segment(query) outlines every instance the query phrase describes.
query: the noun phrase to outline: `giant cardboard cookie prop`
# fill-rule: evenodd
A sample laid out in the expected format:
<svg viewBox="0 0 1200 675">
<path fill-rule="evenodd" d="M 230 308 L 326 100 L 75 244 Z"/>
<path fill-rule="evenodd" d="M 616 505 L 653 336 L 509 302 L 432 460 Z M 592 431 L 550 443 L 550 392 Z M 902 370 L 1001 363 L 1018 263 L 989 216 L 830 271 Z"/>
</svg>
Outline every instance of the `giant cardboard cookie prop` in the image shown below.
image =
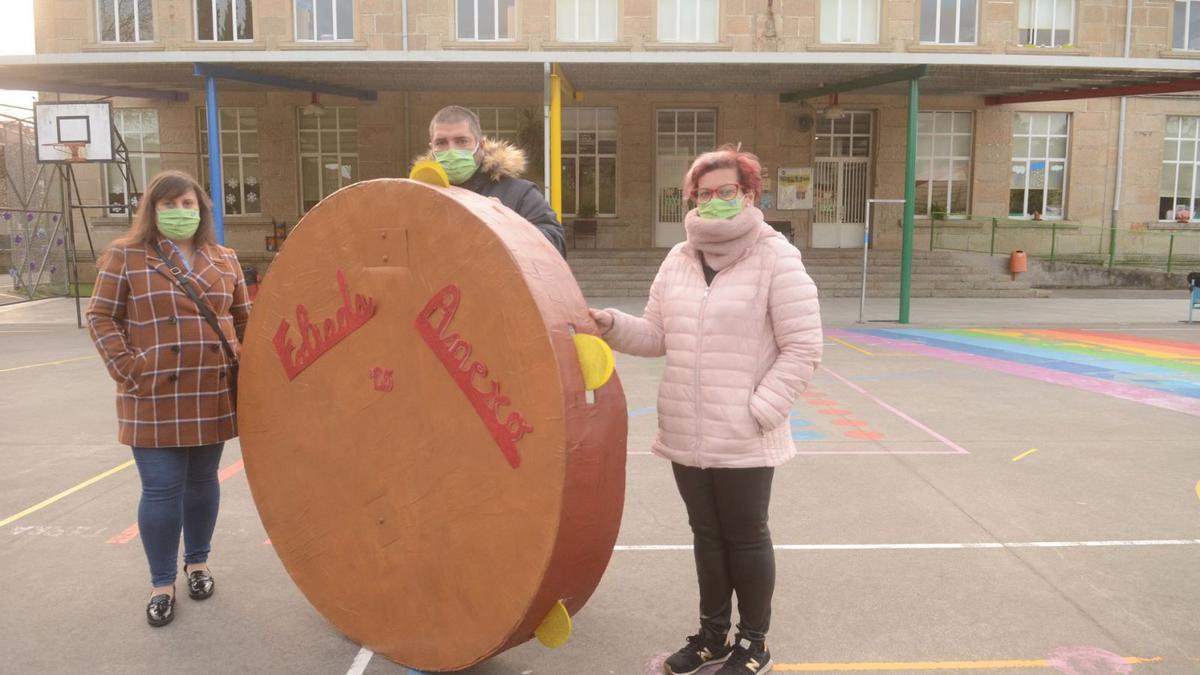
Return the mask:
<svg viewBox="0 0 1200 675">
<path fill-rule="evenodd" d="M 262 521 L 284 566 L 309 601 L 349 638 L 400 663 L 426 671 L 458 671 L 535 637 L 552 646 L 565 641 L 574 615 L 594 591 L 611 556 L 622 512 L 627 416 L 623 391 L 611 368 L 611 352 L 595 337 L 586 304 L 564 260 L 535 228 L 499 203 L 462 189 L 397 179 L 364 182 L 336 192 L 306 215 L 263 281 L 247 330 L 240 384 L 239 425 L 247 474 Z"/>
</svg>

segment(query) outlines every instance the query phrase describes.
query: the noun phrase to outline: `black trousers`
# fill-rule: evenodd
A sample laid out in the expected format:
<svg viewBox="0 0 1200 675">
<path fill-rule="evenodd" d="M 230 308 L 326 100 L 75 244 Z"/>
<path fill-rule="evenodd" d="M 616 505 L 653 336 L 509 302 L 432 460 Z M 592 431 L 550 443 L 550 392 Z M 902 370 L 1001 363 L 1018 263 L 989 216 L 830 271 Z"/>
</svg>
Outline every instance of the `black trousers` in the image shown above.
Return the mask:
<svg viewBox="0 0 1200 675">
<path fill-rule="evenodd" d="M 770 624 L 771 604 L 775 583 L 775 560 L 768 524 L 768 513 L 774 469 L 769 467 L 742 469 L 702 469 L 673 464 L 674 475 L 681 496 L 685 503 L 694 537 L 694 553 L 699 584 L 701 629 L 708 636 L 716 638 L 725 636 L 731 628 L 731 596 L 736 592 L 739 616 L 738 632 L 751 641 L 764 640 Z"/>
</svg>

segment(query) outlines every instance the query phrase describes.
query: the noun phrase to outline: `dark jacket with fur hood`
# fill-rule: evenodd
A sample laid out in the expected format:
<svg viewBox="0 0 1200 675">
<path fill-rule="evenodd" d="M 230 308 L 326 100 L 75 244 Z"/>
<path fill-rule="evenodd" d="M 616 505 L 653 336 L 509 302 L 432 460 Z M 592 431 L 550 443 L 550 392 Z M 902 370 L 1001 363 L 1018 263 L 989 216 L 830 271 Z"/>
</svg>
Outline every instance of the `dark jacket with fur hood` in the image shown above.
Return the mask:
<svg viewBox="0 0 1200 675">
<path fill-rule="evenodd" d="M 527 161 L 524 151 L 504 141 L 485 138 L 481 142 L 483 156 L 480 167 L 473 176 L 459 186 L 485 196 L 497 198 L 504 205 L 520 215 L 540 230 L 565 258 L 565 241 L 564 230 L 551 206 L 547 203 L 540 188 L 530 181 L 520 178 L 526 169 Z M 419 158 L 423 160 L 434 160 L 431 152 Z"/>
</svg>

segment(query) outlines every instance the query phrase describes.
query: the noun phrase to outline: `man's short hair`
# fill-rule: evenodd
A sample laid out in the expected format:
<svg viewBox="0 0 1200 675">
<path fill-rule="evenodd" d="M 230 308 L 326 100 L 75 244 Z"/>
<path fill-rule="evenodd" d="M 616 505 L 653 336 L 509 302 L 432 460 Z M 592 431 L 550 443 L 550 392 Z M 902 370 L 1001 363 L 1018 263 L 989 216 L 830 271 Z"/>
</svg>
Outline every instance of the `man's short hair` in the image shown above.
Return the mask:
<svg viewBox="0 0 1200 675">
<path fill-rule="evenodd" d="M 451 105 L 443 108 L 436 113 L 430 123 L 429 133 L 432 140 L 435 124 L 452 124 L 467 121 L 471 132 L 477 140 L 481 140 L 483 136 L 478 116 L 472 110 L 456 105 Z"/>
</svg>

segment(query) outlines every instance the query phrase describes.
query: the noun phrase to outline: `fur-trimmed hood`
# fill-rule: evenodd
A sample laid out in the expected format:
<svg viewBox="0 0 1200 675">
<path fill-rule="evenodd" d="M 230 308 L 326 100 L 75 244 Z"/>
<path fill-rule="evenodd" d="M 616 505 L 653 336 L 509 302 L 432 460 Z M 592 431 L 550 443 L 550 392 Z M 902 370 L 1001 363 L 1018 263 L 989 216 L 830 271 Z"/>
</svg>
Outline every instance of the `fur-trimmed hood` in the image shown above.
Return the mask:
<svg viewBox="0 0 1200 675">
<path fill-rule="evenodd" d="M 523 176 L 527 166 L 527 158 L 523 150 L 506 141 L 484 137 L 481 142 L 482 151 L 483 155 L 480 168 L 493 181 L 497 182 L 505 178 L 519 178 Z M 417 161 L 434 161 L 434 154 L 431 150 L 418 157 Z"/>
</svg>

